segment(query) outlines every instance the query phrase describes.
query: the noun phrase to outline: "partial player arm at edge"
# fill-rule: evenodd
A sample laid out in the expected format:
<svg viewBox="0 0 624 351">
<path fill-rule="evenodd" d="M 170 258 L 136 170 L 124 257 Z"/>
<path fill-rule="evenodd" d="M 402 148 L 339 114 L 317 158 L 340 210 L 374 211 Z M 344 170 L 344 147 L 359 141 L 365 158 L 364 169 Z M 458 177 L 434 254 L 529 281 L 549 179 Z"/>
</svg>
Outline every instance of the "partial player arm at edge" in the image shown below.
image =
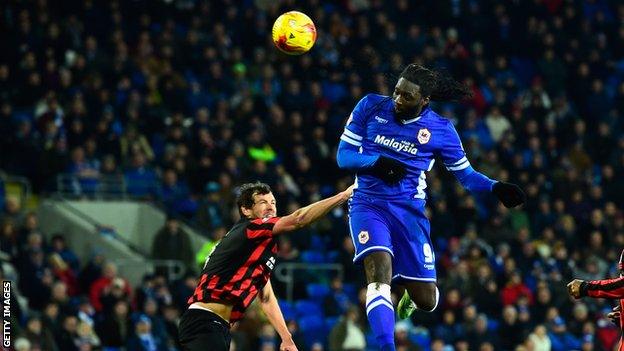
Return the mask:
<svg viewBox="0 0 624 351">
<path fill-rule="evenodd" d="M 451 170 L 457 179 L 463 187 L 472 192 L 477 192 L 492 191 L 493 185 L 498 181 L 493 180 L 481 173 L 473 169 L 469 164 L 467 167 L 460 170 Z"/>
<path fill-rule="evenodd" d="M 605 298 L 620 299 L 624 298 L 624 277 L 620 277 L 620 278 L 590 281 L 583 281 L 580 286 L 580 293 L 581 297 L 585 296 L 597 298 Z"/>
<path fill-rule="evenodd" d="M 281 339 L 284 344 L 294 344 L 291 333 L 289 331 L 280 308 L 277 299 L 274 294 L 270 280 L 268 280 L 260 295 L 260 306 L 271 324 L 280 336 Z"/>
<path fill-rule="evenodd" d="M 288 215 L 280 218 L 275 224 L 273 228 L 273 233 L 278 234 L 299 229 L 308 225 L 322 217 L 334 208 L 340 205 L 346 201 L 351 197 L 353 190 L 353 184 L 349 188 L 331 197 L 321 200 L 299 209 Z"/>
<path fill-rule="evenodd" d="M 346 141 L 341 140 L 338 147 L 337 154 L 337 163 L 340 168 L 345 169 L 349 169 L 358 170 L 372 167 L 379 157 L 379 155 L 371 155 L 363 154 L 359 152 L 359 147 L 352 144 Z"/>
</svg>

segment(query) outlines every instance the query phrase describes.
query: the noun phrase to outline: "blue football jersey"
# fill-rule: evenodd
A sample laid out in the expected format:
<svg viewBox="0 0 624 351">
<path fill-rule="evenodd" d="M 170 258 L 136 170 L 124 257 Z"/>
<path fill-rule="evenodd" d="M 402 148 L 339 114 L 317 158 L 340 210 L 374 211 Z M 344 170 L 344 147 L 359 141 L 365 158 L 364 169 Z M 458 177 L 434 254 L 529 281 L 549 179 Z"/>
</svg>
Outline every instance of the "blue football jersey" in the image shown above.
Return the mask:
<svg viewBox="0 0 624 351">
<path fill-rule="evenodd" d="M 356 173 L 356 187 L 358 192 L 388 199 L 405 199 L 410 198 L 425 199 L 426 177 L 424 173 L 431 170 L 438 157 L 450 171 L 460 171 L 470 166 L 458 134 L 451 121 L 426 107 L 419 116 L 407 121 L 396 121 L 393 102 L 390 97 L 371 93 L 360 100 L 347 121 L 341 140 L 358 148 L 361 155 L 382 155 L 399 160 L 406 165 L 407 175 L 397 185 L 390 185 L 376 177 L 361 171 Z"/>
</svg>

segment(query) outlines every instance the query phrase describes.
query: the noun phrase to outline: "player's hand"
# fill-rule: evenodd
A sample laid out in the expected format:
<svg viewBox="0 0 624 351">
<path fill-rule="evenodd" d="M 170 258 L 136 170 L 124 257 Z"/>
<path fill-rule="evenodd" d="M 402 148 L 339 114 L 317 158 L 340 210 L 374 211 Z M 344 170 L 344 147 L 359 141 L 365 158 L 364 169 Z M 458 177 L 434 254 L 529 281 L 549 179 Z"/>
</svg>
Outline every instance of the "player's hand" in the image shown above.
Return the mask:
<svg viewBox="0 0 624 351">
<path fill-rule="evenodd" d="M 573 297 L 578 300 L 581 296 L 580 290 L 581 284 L 585 281 L 577 279 L 574 279 L 574 280 L 567 284 L 568 293 Z"/>
<path fill-rule="evenodd" d="M 282 340 L 282 342 L 280 346 L 280 351 L 298 351 L 298 350 L 292 338 L 289 338 L 285 340 Z"/>
<path fill-rule="evenodd" d="M 504 182 L 498 182 L 493 185 L 492 191 L 503 204 L 505 207 L 510 208 L 518 206 L 522 204 L 526 201 L 526 196 L 522 189 L 518 185 L 510 183 Z"/>
<path fill-rule="evenodd" d="M 620 323 L 621 307 L 619 304 L 618 306 L 614 307 L 611 312 L 607 314 L 607 318 L 609 318 L 613 324 L 614 324 L 619 327 L 620 327 Z"/>
<path fill-rule="evenodd" d="M 392 158 L 380 156 L 374 164 L 371 169 L 373 175 L 380 179 L 389 184 L 395 184 L 404 178 L 407 172 L 405 165 L 401 162 Z"/>
<path fill-rule="evenodd" d="M 355 186 L 355 184 L 352 184 L 345 190 L 343 192 L 345 199 L 347 200 L 353 195 L 353 191 Z"/>
</svg>

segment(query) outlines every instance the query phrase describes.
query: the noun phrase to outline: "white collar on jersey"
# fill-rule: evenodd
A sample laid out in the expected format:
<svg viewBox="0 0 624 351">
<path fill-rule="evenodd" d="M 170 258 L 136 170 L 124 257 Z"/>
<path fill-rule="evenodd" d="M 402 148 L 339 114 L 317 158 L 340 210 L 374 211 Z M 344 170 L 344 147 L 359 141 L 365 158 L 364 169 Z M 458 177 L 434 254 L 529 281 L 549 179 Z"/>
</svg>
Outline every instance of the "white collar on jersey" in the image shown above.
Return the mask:
<svg viewBox="0 0 624 351">
<path fill-rule="evenodd" d="M 421 112 L 421 114 L 417 117 L 411 119 L 405 120 L 401 120 L 401 122 L 403 125 L 412 123 L 417 121 L 423 117 L 429 110 L 429 106 L 425 106 Z"/>
<path fill-rule="evenodd" d="M 417 121 L 422 117 L 422 115 L 408 120 L 401 120 L 401 123 L 405 125 L 405 124 L 409 124 Z"/>
</svg>

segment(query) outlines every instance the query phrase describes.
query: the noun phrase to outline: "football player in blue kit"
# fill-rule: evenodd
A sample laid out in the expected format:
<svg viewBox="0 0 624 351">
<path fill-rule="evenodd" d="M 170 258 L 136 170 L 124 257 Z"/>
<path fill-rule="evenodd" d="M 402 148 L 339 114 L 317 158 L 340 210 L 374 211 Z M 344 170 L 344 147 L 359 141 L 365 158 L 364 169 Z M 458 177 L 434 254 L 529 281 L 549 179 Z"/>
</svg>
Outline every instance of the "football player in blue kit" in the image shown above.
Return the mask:
<svg viewBox="0 0 624 351">
<path fill-rule="evenodd" d="M 340 168 L 354 170 L 356 174 L 356 187 L 349 205 L 350 230 L 356 249 L 354 263 L 363 263 L 367 281 L 366 311 L 370 325 L 382 350 L 394 350 L 394 310 L 391 298 L 391 284 L 403 295 L 397 307 L 399 318 L 406 318 L 416 309 L 431 312 L 436 308 L 439 300 L 439 291 L 436 285 L 435 255 L 431 243 L 429 222 L 425 215 L 426 189 L 425 172 L 431 170 L 437 157 L 451 171 L 465 188 L 472 192 L 491 192 L 507 207 L 515 207 L 525 202 L 525 194 L 517 185 L 493 180 L 473 169 L 465 153 L 459 137 L 451 121 L 430 110 L 429 101 L 456 101 L 471 95 L 469 89 L 448 75 L 416 64 L 409 64 L 401 74 L 391 97 L 374 94 L 367 95 L 358 102 L 347 122 L 338 148 L 337 161 Z"/>
</svg>

